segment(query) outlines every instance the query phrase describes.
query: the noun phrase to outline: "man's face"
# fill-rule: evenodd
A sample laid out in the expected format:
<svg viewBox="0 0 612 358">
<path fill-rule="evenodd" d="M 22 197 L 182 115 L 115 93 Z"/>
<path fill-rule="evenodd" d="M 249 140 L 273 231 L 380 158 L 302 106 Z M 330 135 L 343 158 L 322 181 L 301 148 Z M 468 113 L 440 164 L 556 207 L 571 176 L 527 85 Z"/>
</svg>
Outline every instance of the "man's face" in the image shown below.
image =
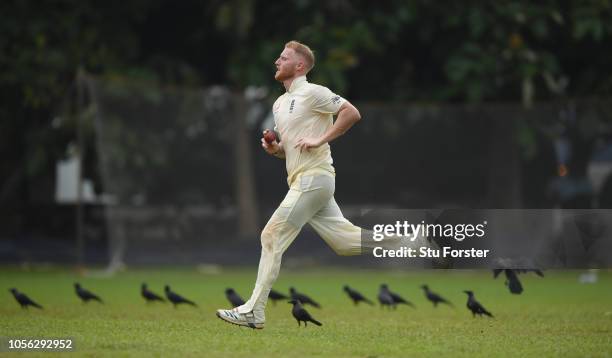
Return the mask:
<svg viewBox="0 0 612 358">
<path fill-rule="evenodd" d="M 299 57 L 292 48 L 284 48 L 278 59 L 275 62 L 276 68 L 275 79 L 278 81 L 283 81 L 291 78 L 295 76 L 296 71 L 299 61 Z"/>
</svg>

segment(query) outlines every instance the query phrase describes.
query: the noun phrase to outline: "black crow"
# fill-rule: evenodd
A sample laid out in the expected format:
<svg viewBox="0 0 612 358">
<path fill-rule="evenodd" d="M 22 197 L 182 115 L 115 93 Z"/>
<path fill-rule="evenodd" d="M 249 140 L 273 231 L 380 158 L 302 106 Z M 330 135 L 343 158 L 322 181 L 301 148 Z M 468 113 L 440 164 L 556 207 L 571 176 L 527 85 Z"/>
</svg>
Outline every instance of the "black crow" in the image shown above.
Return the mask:
<svg viewBox="0 0 612 358">
<path fill-rule="evenodd" d="M 156 301 L 165 302 L 165 300 L 160 296 L 149 290 L 146 283 L 142 283 L 141 288 L 141 293 L 143 297 L 147 302 L 148 303 Z"/>
<path fill-rule="evenodd" d="M 43 307 L 32 300 L 27 296 L 23 293 L 19 292 L 16 288 L 11 288 L 9 291 L 11 292 L 22 309 L 27 309 L 29 305 L 30 306 L 37 307 L 35 308 L 43 309 Z"/>
<path fill-rule="evenodd" d="M 187 304 L 198 307 L 197 306 L 194 302 L 193 302 L 183 297 L 176 293 L 171 291 L 169 285 L 165 285 L 165 293 L 168 300 L 173 303 L 175 309 L 177 305 L 182 304 Z"/>
<path fill-rule="evenodd" d="M 276 301 L 280 300 L 284 300 L 289 298 L 289 297 L 279 292 L 272 289 L 269 293 L 268 297 L 271 299 L 274 305 L 276 304 Z"/>
<path fill-rule="evenodd" d="M 364 302 L 370 305 L 373 305 L 373 302 L 363 296 L 362 294 L 355 290 L 350 288 L 347 284 L 343 288 L 343 289 L 354 303 L 356 305 L 360 302 Z"/>
<path fill-rule="evenodd" d="M 103 302 L 100 297 L 99 297 L 91 292 L 81 287 L 80 283 L 75 283 L 74 285 L 77 296 L 81 299 L 83 303 L 86 303 L 92 300 L 96 301 L 100 303 L 104 303 Z"/>
<path fill-rule="evenodd" d="M 381 284 L 380 289 L 378 294 L 378 298 L 381 308 L 384 308 L 386 305 L 389 309 L 391 308 L 395 308 L 395 304 L 394 300 L 389 291 L 386 284 Z"/>
<path fill-rule="evenodd" d="M 237 294 L 235 290 L 231 288 L 227 288 L 225 291 L 226 298 L 227 298 L 234 308 L 245 304 L 245 301 Z"/>
<path fill-rule="evenodd" d="M 463 291 L 468 295 L 467 308 L 472 312 L 473 316 L 477 315 L 482 316 L 482 314 L 484 314 L 490 317 L 494 316 L 489 312 L 475 299 L 474 294 L 472 291 L 466 290 L 467 291 Z"/>
<path fill-rule="evenodd" d="M 378 297 L 381 306 L 388 306 L 395 309 L 398 304 L 405 304 L 414 307 L 414 304 L 395 293 L 391 292 L 388 288 L 387 284 L 381 284 Z"/>
<path fill-rule="evenodd" d="M 505 285 L 508 286 L 509 291 L 513 294 L 521 294 L 523 291 L 523 287 L 517 275 L 521 273 L 533 272 L 537 274 L 538 276 L 543 277 L 543 272 L 538 269 L 493 269 L 494 279 L 503 271 L 506 277 Z"/>
<path fill-rule="evenodd" d="M 294 299 L 288 302 L 293 304 L 292 314 L 297 321 L 299 326 L 301 325 L 300 321 L 303 321 L 305 323 L 305 327 L 307 326 L 307 322 L 311 322 L 318 326 L 322 326 L 322 323 L 321 323 L 310 316 L 310 314 L 304 309 L 299 300 Z"/>
<path fill-rule="evenodd" d="M 290 291 L 291 299 L 300 301 L 301 304 L 309 304 L 317 308 L 321 308 L 321 306 L 307 295 L 297 292 L 295 288 L 294 287 L 290 287 Z"/>
<path fill-rule="evenodd" d="M 423 285 L 420 287 L 424 290 L 426 298 L 433 303 L 434 307 L 437 307 L 438 302 L 439 303 L 444 303 L 452 307 L 453 306 L 450 302 L 439 295 L 433 292 L 429 289 L 428 285 Z"/>
</svg>

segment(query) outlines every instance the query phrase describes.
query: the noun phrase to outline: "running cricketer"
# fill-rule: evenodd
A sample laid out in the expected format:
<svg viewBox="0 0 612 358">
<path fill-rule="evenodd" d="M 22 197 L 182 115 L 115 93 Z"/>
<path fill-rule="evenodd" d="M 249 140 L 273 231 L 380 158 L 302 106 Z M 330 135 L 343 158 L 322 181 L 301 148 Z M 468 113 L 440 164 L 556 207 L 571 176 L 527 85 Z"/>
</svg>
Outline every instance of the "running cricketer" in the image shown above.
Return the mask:
<svg viewBox="0 0 612 358">
<path fill-rule="evenodd" d="M 269 293 L 279 274 L 282 256 L 306 223 L 310 224 L 314 229 L 338 255 L 361 255 L 361 228 L 354 225 L 344 217 L 334 198 L 335 184 L 335 174 L 329 143 L 345 133 L 361 119 L 359 111 L 348 101 L 325 87 L 307 82 L 306 75 L 315 65 L 315 57 L 309 47 L 296 41 L 289 41 L 276 61 L 275 79 L 284 85 L 286 92 L 277 99 L 273 106 L 275 129 L 280 135 L 280 141 L 269 144 L 262 138 L 262 147 L 269 154 L 286 160 L 289 191 L 262 231 L 261 236 L 262 248 L 256 283 L 250 299 L 243 305 L 230 310 L 218 309 L 216 315 L 223 320 L 236 325 L 262 329 L 265 321 L 265 308 Z M 333 122 L 334 115 L 338 116 Z"/>
</svg>

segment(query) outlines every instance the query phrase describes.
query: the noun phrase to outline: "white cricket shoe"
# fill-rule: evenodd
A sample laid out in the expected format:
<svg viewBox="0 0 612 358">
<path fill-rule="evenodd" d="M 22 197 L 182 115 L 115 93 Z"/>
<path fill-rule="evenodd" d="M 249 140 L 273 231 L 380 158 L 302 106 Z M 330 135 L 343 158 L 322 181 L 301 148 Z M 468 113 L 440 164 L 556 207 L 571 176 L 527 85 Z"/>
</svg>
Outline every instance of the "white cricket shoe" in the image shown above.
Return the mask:
<svg viewBox="0 0 612 358">
<path fill-rule="evenodd" d="M 225 321 L 236 325 L 243 326 L 255 329 L 264 329 L 264 322 L 256 322 L 256 318 L 252 311 L 247 313 L 239 313 L 233 310 L 220 309 L 216 311 L 216 316 Z"/>
</svg>

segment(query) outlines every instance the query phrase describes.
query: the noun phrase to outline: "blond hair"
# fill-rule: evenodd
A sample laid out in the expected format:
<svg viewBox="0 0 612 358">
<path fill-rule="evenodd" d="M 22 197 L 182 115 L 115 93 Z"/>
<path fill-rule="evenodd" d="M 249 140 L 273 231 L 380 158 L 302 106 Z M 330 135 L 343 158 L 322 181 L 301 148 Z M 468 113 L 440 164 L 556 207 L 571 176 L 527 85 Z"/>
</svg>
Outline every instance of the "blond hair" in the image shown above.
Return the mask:
<svg viewBox="0 0 612 358">
<path fill-rule="evenodd" d="M 306 45 L 294 40 L 285 43 L 285 48 L 289 48 L 293 50 L 304 58 L 306 67 L 306 72 L 308 72 L 314 67 L 315 63 L 315 57 L 313 51 Z"/>
</svg>

